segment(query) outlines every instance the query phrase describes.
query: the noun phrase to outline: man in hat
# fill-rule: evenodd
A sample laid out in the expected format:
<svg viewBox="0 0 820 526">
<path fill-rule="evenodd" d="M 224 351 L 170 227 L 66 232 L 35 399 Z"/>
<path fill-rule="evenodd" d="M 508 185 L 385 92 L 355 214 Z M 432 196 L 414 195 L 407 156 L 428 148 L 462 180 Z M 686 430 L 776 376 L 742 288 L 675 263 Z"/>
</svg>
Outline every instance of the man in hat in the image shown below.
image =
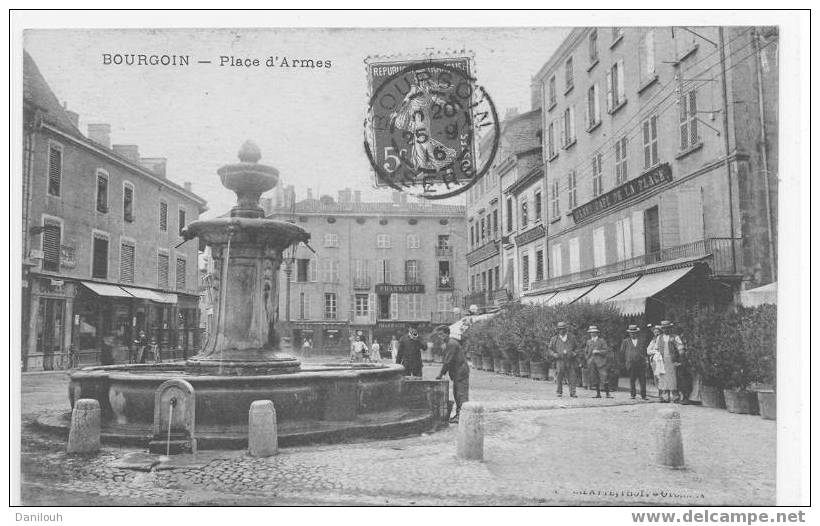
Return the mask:
<svg viewBox="0 0 820 526">
<path fill-rule="evenodd" d="M 680 338 L 672 333 L 674 324 L 668 320 L 663 320 L 660 325 L 662 333 L 657 339 L 653 350 L 655 354 L 659 356 L 662 363 L 664 372 L 659 377 L 659 388 L 661 391 L 661 402 L 668 403 L 672 401 L 672 393 L 675 392 L 675 402 L 680 402 L 680 395 L 678 391 L 677 378 L 677 368 L 680 359 L 680 355 L 684 350 L 683 343 Z"/>
<path fill-rule="evenodd" d="M 447 340 L 441 370 L 436 378 L 440 379 L 448 372 L 452 383 L 453 393 L 456 409 L 456 413 L 450 421 L 452 423 L 458 422 L 461 407 L 463 403 L 469 401 L 469 366 L 462 348 L 458 340 L 450 336 L 450 328 L 446 325 L 441 325 L 435 329 L 443 338 Z"/>
<path fill-rule="evenodd" d="M 609 388 L 609 380 L 608 369 L 611 361 L 608 358 L 609 348 L 607 342 L 599 336 L 599 331 L 597 326 L 591 325 L 588 330 L 590 337 L 585 346 L 585 355 L 590 372 L 590 382 L 596 387 L 596 394 L 595 398 L 601 398 L 600 389 L 601 382 L 603 383 L 606 395 L 606 398 L 613 398 L 610 393 Z"/>
<path fill-rule="evenodd" d="M 407 334 L 401 337 L 399 341 L 396 363 L 403 365 L 405 368 L 405 376 L 422 377 L 422 358 L 421 352 L 426 347 L 420 340 L 416 327 L 410 327 Z"/>
<path fill-rule="evenodd" d="M 554 335 L 551 339 L 548 345 L 548 350 L 550 357 L 555 361 L 557 392 L 558 397 L 562 397 L 563 383 L 566 380 L 569 385 L 570 393 L 570 397 L 576 397 L 577 375 L 576 376 L 577 345 L 574 336 L 568 334 L 568 326 L 566 322 L 561 321 L 557 325 L 558 334 Z"/>
<path fill-rule="evenodd" d="M 636 379 L 640 384 L 640 395 L 643 400 L 647 400 L 646 389 L 646 354 L 644 342 L 639 339 L 640 330 L 637 325 L 629 325 L 626 331 L 628 336 L 623 340 L 620 348 L 620 352 L 629 375 L 630 383 L 630 394 L 632 399 L 636 399 Z"/>
</svg>

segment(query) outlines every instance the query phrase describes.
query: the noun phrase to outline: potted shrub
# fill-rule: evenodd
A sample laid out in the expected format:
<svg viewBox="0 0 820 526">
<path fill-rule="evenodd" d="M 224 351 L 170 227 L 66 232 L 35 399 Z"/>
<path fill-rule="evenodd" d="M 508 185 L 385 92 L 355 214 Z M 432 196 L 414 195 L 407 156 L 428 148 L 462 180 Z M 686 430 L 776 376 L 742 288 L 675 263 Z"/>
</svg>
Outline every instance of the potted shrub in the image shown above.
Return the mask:
<svg viewBox="0 0 820 526">
<path fill-rule="evenodd" d="M 755 388 L 760 416 L 765 419 L 776 420 L 776 323 L 777 311 L 775 305 L 762 305 L 760 306 L 741 310 L 742 330 L 741 334 L 745 349 L 749 352 L 751 364 L 754 368 L 754 377 L 757 384 Z"/>
<path fill-rule="evenodd" d="M 731 353 L 729 349 L 730 342 L 725 342 L 725 330 L 729 316 L 725 313 L 707 312 L 691 320 L 689 324 L 693 329 L 689 339 L 689 348 L 690 358 L 701 378 L 701 402 L 704 407 L 722 409 L 726 408 L 724 393 L 724 388 L 733 366 Z"/>
</svg>

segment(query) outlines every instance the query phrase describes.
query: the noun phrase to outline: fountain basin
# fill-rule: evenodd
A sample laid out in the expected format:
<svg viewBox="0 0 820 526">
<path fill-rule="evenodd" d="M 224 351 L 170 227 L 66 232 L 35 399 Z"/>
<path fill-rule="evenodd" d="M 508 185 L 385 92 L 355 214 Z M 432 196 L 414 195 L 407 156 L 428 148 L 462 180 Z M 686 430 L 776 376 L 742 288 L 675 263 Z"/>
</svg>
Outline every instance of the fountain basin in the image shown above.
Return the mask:
<svg viewBox="0 0 820 526">
<path fill-rule="evenodd" d="M 102 412 L 102 437 L 104 441 L 145 447 L 151 439 L 154 417 L 154 393 L 162 383 L 173 378 L 183 379 L 192 385 L 196 394 L 196 438 L 200 449 L 247 447 L 248 409 L 254 400 L 273 400 L 276 409 L 280 444 L 284 446 L 315 442 L 335 442 L 358 438 L 382 438 L 404 436 L 435 430 L 446 423 L 448 381 L 405 379 L 403 366 L 366 364 L 319 364 L 303 365 L 301 371 L 284 374 L 249 376 L 219 375 L 195 362 L 173 362 L 153 365 L 87 367 L 70 375 L 69 398 L 72 405 L 81 397 L 99 400 Z M 46 414 L 39 418 L 40 425 L 55 430 L 67 432 L 71 412 Z"/>
</svg>

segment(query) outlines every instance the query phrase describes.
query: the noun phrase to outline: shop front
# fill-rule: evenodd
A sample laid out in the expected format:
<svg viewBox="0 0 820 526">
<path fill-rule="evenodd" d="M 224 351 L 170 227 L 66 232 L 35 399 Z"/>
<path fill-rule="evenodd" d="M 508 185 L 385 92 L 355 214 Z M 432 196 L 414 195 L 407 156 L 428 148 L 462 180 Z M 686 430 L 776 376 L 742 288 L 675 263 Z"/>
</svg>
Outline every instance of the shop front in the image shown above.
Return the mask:
<svg viewBox="0 0 820 526">
<path fill-rule="evenodd" d="M 26 336 L 21 355 L 23 371 L 34 370 L 47 370 L 62 369 L 67 366 L 72 335 L 73 307 L 76 291 L 76 284 L 67 280 L 33 276 L 29 282 L 29 291 Z"/>
<path fill-rule="evenodd" d="M 333 354 L 342 353 L 346 354 L 349 350 L 349 339 L 351 332 L 348 322 L 301 321 L 292 323 L 292 344 L 295 351 L 300 352 L 305 339 L 310 339 L 313 353 L 322 353 Z"/>
</svg>

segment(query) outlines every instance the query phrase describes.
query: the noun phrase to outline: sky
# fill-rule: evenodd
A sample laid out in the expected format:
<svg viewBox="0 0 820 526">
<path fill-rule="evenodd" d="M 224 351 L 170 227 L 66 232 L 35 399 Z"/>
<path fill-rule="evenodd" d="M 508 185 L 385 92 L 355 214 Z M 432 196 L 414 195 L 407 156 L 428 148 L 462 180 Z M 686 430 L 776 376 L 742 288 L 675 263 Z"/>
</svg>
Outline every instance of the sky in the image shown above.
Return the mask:
<svg viewBox="0 0 820 526">
<path fill-rule="evenodd" d="M 376 190 L 372 171 L 363 149 L 363 122 L 367 111 L 368 93 L 365 59 L 372 56 L 402 57 L 421 53 L 470 51 L 475 56 L 475 76 L 492 98 L 501 117 L 509 107 L 522 112 L 530 110 L 530 80 L 571 30 L 567 28 L 303 29 L 157 29 L 26 30 L 24 44 L 60 101 L 80 115 L 80 128 L 85 134 L 87 123 L 110 123 L 112 144 L 137 144 L 143 157 L 166 157 L 168 178 L 180 184 L 190 180 L 193 191 L 207 200 L 210 208 L 205 217 L 225 213 L 235 202 L 234 194 L 220 185 L 216 169 L 235 160 L 240 145 L 249 138 L 259 145 L 263 156 L 260 162 L 277 167 L 282 185 L 294 184 L 299 199 L 312 187 L 314 195 L 331 194 L 346 187 L 362 190 L 364 200 L 390 200 L 389 190 Z M 189 67 L 104 65 L 103 54 L 191 55 Z M 331 68 L 265 68 L 265 61 L 272 55 L 280 65 L 283 58 L 331 61 Z M 221 56 L 260 59 L 260 67 L 220 66 Z M 463 203 L 463 194 L 450 202 Z M 197 64 L 199 60 L 210 60 L 212 64 Z"/>
</svg>

